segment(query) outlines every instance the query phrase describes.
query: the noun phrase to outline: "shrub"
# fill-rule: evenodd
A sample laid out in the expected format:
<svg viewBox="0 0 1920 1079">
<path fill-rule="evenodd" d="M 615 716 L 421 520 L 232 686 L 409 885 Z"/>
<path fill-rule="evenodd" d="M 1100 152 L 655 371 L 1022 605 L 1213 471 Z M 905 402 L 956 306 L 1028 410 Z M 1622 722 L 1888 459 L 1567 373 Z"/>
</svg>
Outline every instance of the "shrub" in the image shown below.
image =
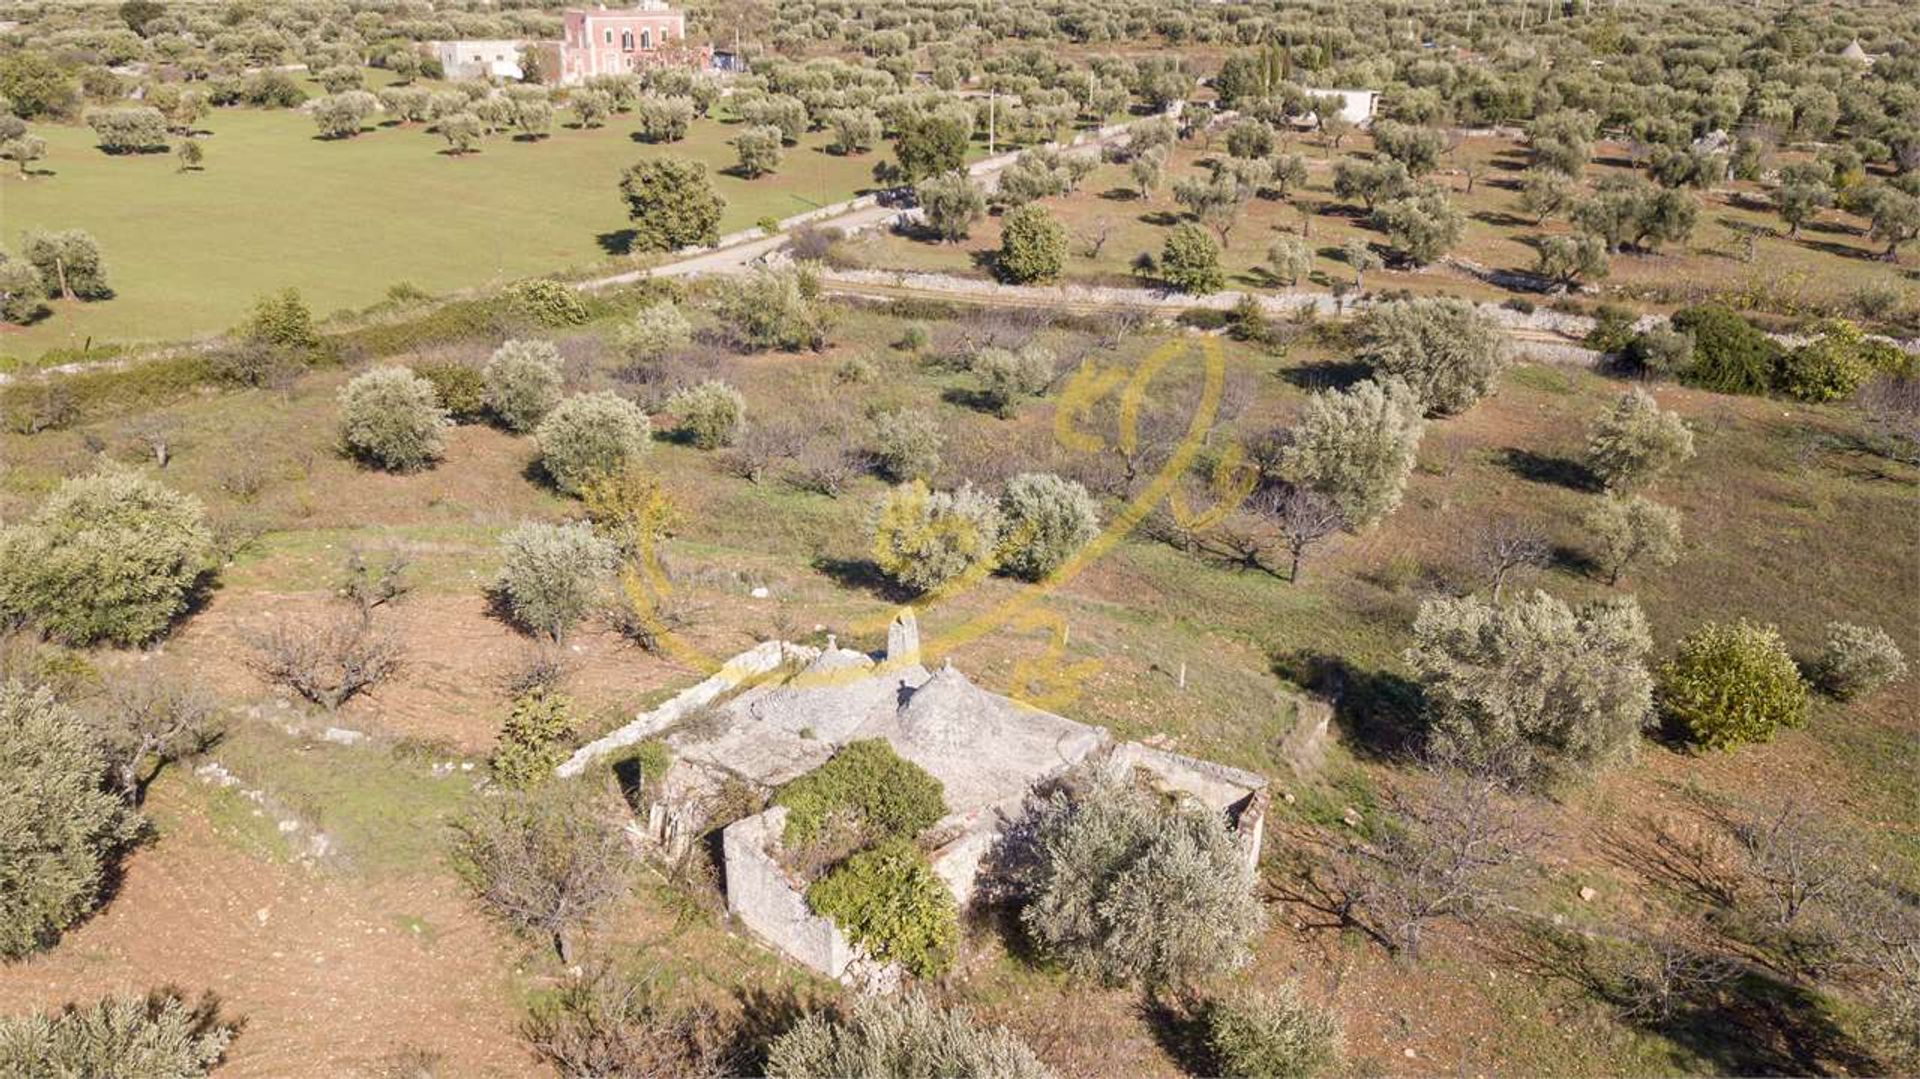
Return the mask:
<svg viewBox="0 0 1920 1079">
<path fill-rule="evenodd" d="M 725 1022 L 712 1007 L 698 1003 L 676 1008 L 667 1004 L 655 979 L 624 975 L 607 963 L 595 963 L 579 976 L 566 981 L 549 999 L 535 1003 L 524 1032 L 535 1054 L 551 1063 L 564 1079 L 610 1079 L 614 1077 L 708 1077 L 728 1074 Z M 420 1076 L 394 1074 L 388 1079 L 436 1079 L 424 1071 Z"/>
<path fill-rule="evenodd" d="M 1856 326 L 1843 320 L 1833 320 L 1824 324 L 1817 340 L 1781 353 L 1775 377 L 1776 389 L 1796 399 L 1811 402 L 1827 402 L 1849 398 L 1875 371 L 1868 357 L 1866 337 Z"/>
<path fill-rule="evenodd" d="M 41 275 L 30 263 L 0 258 L 0 320 L 18 325 L 25 325 L 44 317 L 50 310 L 46 304 L 47 294 Z"/>
<path fill-rule="evenodd" d="M 816 283 L 809 272 L 792 267 L 776 269 L 759 268 L 742 277 L 731 278 L 721 286 L 716 312 L 744 347 L 756 350 L 779 349 L 787 351 L 818 350 L 825 344 L 825 321 L 815 302 Z"/>
<path fill-rule="evenodd" d="M 780 787 L 771 803 L 789 810 L 783 838 L 792 845 L 807 846 L 847 835 L 868 841 L 892 838 L 913 839 L 947 813 L 941 782 L 911 762 L 899 757 L 884 739 L 849 741 L 826 763 Z"/>
<path fill-rule="evenodd" d="M 808 889 L 806 898 L 811 909 L 829 918 L 878 962 L 897 962 L 916 977 L 932 977 L 952 964 L 958 935 L 956 905 L 952 894 L 911 839 L 893 838 L 851 856 Z"/>
<path fill-rule="evenodd" d="M 166 119 L 159 109 L 143 106 L 91 110 L 87 115 L 87 123 L 95 131 L 98 147 L 110 154 L 142 153 L 167 149 L 168 143 Z"/>
<path fill-rule="evenodd" d="M 1488 393 L 1510 360 L 1506 336 L 1498 322 L 1467 301 L 1450 298 L 1430 298 L 1390 302 L 1377 307 L 1363 320 L 1357 359 L 1373 367 L 1376 378 L 1399 378 L 1413 390 L 1427 414 L 1447 415 L 1461 412 Z"/>
<path fill-rule="evenodd" d="M 310 352 L 320 349 L 323 343 L 310 310 L 296 289 L 289 288 L 276 293 L 265 294 L 257 298 L 248 320 L 240 329 L 240 335 L 245 339 L 278 349 L 301 352 Z"/>
<path fill-rule="evenodd" d="M 593 608 L 603 584 L 615 565 L 616 551 L 610 542 L 594 534 L 589 526 L 583 523 L 560 525 L 526 521 L 501 538 L 502 562 L 494 589 L 517 624 L 528 631 L 559 641 Z"/>
<path fill-rule="evenodd" d="M 981 396 L 985 403 L 1001 416 L 1010 416 L 1021 399 L 1042 394 L 1054 379 L 1056 359 L 1052 351 L 1030 343 L 1016 351 L 991 347 L 982 349 L 972 357 L 968 367 L 981 381 Z"/>
<path fill-rule="evenodd" d="M 1501 605 L 1476 597 L 1431 599 L 1422 604 L 1413 628 L 1415 643 L 1404 656 L 1423 689 L 1435 738 L 1470 759 L 1515 761 L 1529 774 L 1588 769 L 1630 757 L 1652 707 L 1652 681 L 1645 662 L 1652 643 L 1646 620 L 1632 599 L 1590 604 L 1577 609 L 1538 591 Z"/>
<path fill-rule="evenodd" d="M 1225 287 L 1225 277 L 1219 262 L 1220 248 L 1205 229 L 1190 223 L 1182 223 L 1173 229 L 1164 243 L 1158 269 L 1168 286 L 1180 292 L 1195 295 L 1204 295 L 1219 291 Z"/>
<path fill-rule="evenodd" d="M 175 991 L 161 989 L 144 996 L 111 996 L 87 1005 L 67 1004 L 59 1013 L 0 1017 L 0 1073 L 34 1079 L 61 1077 L 165 1077 L 169 1079 L 198 1079 L 211 1073 L 220 1062 L 240 1027 L 220 1017 L 217 1001 L 210 995 L 191 1008 Z"/>
<path fill-rule="evenodd" d="M 1002 527 L 999 545 L 1001 570 L 1023 579 L 1037 581 L 1053 573 L 1098 533 L 1098 513 L 1094 501 L 1082 485 L 1050 473 L 1023 473 L 1009 480 L 999 502 Z"/>
<path fill-rule="evenodd" d="M 560 400 L 562 383 L 561 360 L 557 348 L 550 342 L 542 340 L 508 340 L 496 350 L 483 368 L 486 407 L 504 428 L 517 433 L 524 433 L 534 428 Z"/>
<path fill-rule="evenodd" d="M 1588 348 L 1604 353 L 1613 354 L 1623 352 L 1635 337 L 1634 327 L 1638 321 L 1636 313 L 1632 308 L 1616 303 L 1602 303 L 1594 313 L 1594 324 L 1585 337 L 1583 342 Z"/>
<path fill-rule="evenodd" d="M 48 688 L 30 689 L 15 681 L 0 682 L 0 958 L 17 959 L 48 946 L 95 907 L 115 862 L 145 826 L 142 818 L 102 785 L 107 766 L 100 749 L 89 740 L 82 719 L 57 702 Z M 0 1039 L 0 1060 L 8 1050 Z"/>
<path fill-rule="evenodd" d="M 531 279 L 514 284 L 507 289 L 506 298 L 513 309 L 537 324 L 548 327 L 563 327 L 583 324 L 592 317 L 579 292 L 562 282 L 546 279 Z"/>
<path fill-rule="evenodd" d="M 1337 1017 L 1305 1000 L 1294 983 L 1281 983 L 1272 993 L 1245 991 L 1206 1003 L 1202 1016 L 1208 1050 L 1216 1073 L 1253 1079 L 1307 1079 L 1336 1070 L 1342 1058 L 1342 1035 Z"/>
<path fill-rule="evenodd" d="M 896 482 L 929 479 L 940 466 L 943 435 L 935 418 L 928 412 L 916 409 L 901 409 L 879 413 L 873 417 L 873 434 L 869 452 L 877 468 L 883 476 Z"/>
<path fill-rule="evenodd" d="M 889 490 L 878 507 L 873 528 L 873 556 L 880 570 L 901 585 L 919 592 L 930 592 L 973 574 L 989 573 L 995 564 L 995 549 L 1001 524 L 995 503 L 968 485 L 954 492 L 929 492 L 925 484 L 916 480 Z"/>
<path fill-rule="evenodd" d="M 129 471 L 114 470 L 65 481 L 25 523 L 0 529 L 0 612 L 10 619 L 30 623 L 57 640 L 76 645 L 97 643 L 142 644 L 161 636 L 186 609 L 195 588 L 212 567 L 213 535 L 200 502 Z"/>
<path fill-rule="evenodd" d="M 1904 677 L 1907 669 L 1903 654 L 1890 635 L 1881 629 L 1831 621 L 1826 627 L 1826 641 L 1821 655 L 1814 666 L 1820 685 L 1834 698 L 1844 700 L 1871 695 L 1883 686 Z"/>
<path fill-rule="evenodd" d="M 1619 396 L 1613 408 L 1597 420 L 1588 439 L 1587 455 L 1589 467 L 1609 489 L 1625 489 L 1646 484 L 1670 468 L 1694 456 L 1692 434 L 1678 414 L 1661 410 L 1652 396 L 1636 387 Z"/>
<path fill-rule="evenodd" d="M 1050 1079 L 1052 1073 L 1014 1034 L 1003 1027 L 981 1028 L 974 1025 L 965 1009 L 940 1009 L 916 993 L 903 996 L 864 996 L 854 1004 L 852 1014 L 843 1019 L 816 1012 L 807 1015 L 769 1045 L 766 1073 L 788 1079 L 885 1079 L 891 1077 L 939 1075 L 945 1079 Z"/>
<path fill-rule="evenodd" d="M 1601 498 L 1582 521 L 1596 543 L 1596 562 L 1608 575 L 1608 584 L 1617 584 L 1627 569 L 1636 563 L 1653 567 L 1672 565 L 1679 557 L 1680 520 L 1678 511 L 1637 495 L 1623 497 L 1610 494 Z"/>
<path fill-rule="evenodd" d="M 537 689 L 517 697 L 504 723 L 490 760 L 491 771 L 496 780 L 511 788 L 524 790 L 536 786 L 552 776 L 553 770 L 567 758 L 565 742 L 574 735 L 576 726 L 571 699 L 565 695 Z"/>
<path fill-rule="evenodd" d="M 375 368 L 355 377 L 339 392 L 342 442 L 350 454 L 385 470 L 403 472 L 423 468 L 444 455 L 444 432 L 451 424 L 447 411 L 439 402 L 432 384 L 403 367 L 388 366 Z"/>
<path fill-rule="evenodd" d="M 1376 524 L 1399 505 L 1404 487 L 1414 465 L 1424 425 L 1416 398 L 1403 384 L 1366 381 L 1347 391 L 1319 392 L 1309 399 L 1292 443 L 1282 451 L 1280 471 L 1289 482 L 1311 489 L 1331 498 L 1352 528 L 1364 529 Z"/>
<path fill-rule="evenodd" d="M 677 305 L 670 300 L 662 300 L 643 307 L 615 333 L 617 346 L 629 361 L 637 363 L 656 363 L 691 341 L 692 327 Z"/>
<path fill-rule="evenodd" d="M 615 474 L 633 465 L 650 447 L 651 428 L 649 418 L 635 405 L 607 391 L 573 396 L 562 401 L 540 423 L 535 432 L 544 471 L 561 491 L 577 495 L 595 476 Z"/>
<path fill-rule="evenodd" d="M 1020 922 L 1043 953 L 1075 972 L 1112 983 L 1143 982 L 1152 985 L 1192 981 L 1244 963 L 1249 957 L 1249 941 L 1262 922 L 1262 910 L 1252 891 L 1244 862 L 1221 814 L 1194 806 L 1170 807 L 1112 777 L 1094 776 L 1077 793 L 1057 792 L 1030 805 L 1026 818 L 1016 826 L 1015 887 L 1026 897 Z"/>
<path fill-rule="evenodd" d="M 480 370 L 468 364 L 452 361 L 427 361 L 414 364 L 411 371 L 432 386 L 436 400 L 454 423 L 470 423 L 478 421 L 486 412 L 486 382 Z"/>
<path fill-rule="evenodd" d="M 678 417 L 681 430 L 694 447 L 708 450 L 734 444 L 744 422 L 745 398 L 735 389 L 723 381 L 708 380 L 677 392 L 666 403 L 666 411 Z"/>
<path fill-rule="evenodd" d="M 1068 242 L 1065 226 L 1042 206 L 1028 203 L 1011 211 L 1003 218 L 1002 240 L 995 265 L 1003 278 L 1017 284 L 1045 281 L 1058 276 L 1065 264 Z"/>
<path fill-rule="evenodd" d="M 1680 379 L 1690 385 L 1718 392 L 1740 394 L 1765 394 L 1771 385 L 1780 350 L 1779 346 L 1733 311 L 1718 305 L 1703 305 L 1676 311 L 1670 320 L 1673 329 L 1691 335 L 1694 343 L 1690 361 L 1680 372 Z"/>
<path fill-rule="evenodd" d="M 1804 724 L 1807 708 L 1807 688 L 1775 628 L 1742 621 L 1735 624 L 1709 623 L 1682 641 L 1675 655 L 1659 672 L 1659 702 L 1666 715 L 1697 744 L 1708 749 L 1730 748 L 1743 743 L 1768 741 L 1780 727 L 1797 728 Z"/>
</svg>

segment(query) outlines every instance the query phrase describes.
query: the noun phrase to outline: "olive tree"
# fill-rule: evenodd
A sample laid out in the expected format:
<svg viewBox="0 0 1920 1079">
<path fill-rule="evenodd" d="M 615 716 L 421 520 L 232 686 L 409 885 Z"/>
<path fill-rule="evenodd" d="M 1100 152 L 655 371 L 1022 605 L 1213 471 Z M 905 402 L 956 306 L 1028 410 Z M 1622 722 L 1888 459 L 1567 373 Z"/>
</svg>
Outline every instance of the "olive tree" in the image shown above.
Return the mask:
<svg viewBox="0 0 1920 1079">
<path fill-rule="evenodd" d="M 1882 687 L 1903 678 L 1908 670 L 1904 656 L 1893 638 L 1882 629 L 1831 621 L 1827 626 L 1824 647 L 1813 668 L 1823 689 L 1836 699 L 1845 700 L 1871 695 Z"/>
<path fill-rule="evenodd" d="M 1587 458 L 1589 467 L 1608 489 L 1622 490 L 1645 485 L 1674 466 L 1692 458 L 1694 451 L 1692 434 L 1679 414 L 1660 409 L 1651 394 L 1635 387 L 1620 396 L 1613 407 L 1596 420 L 1589 435 Z"/>
<path fill-rule="evenodd" d="M 1443 297 L 1394 301 L 1374 308 L 1363 321 L 1356 358 L 1372 367 L 1376 378 L 1400 379 L 1414 392 L 1424 411 L 1431 415 L 1447 415 L 1464 411 L 1492 389 L 1497 377 L 1511 361 L 1507 338 L 1500 324 L 1473 304 L 1459 299 Z"/>
<path fill-rule="evenodd" d="M 75 646 L 95 643 L 142 644 L 161 636 L 186 609 L 196 588 L 213 567 L 214 536 L 200 501 L 130 471 L 112 470 L 64 481 L 25 522 L 0 529 L 0 616 L 34 626 L 47 635 Z"/>
<path fill-rule="evenodd" d="M 1005 1027 L 978 1027 L 964 1009 L 938 1007 L 916 992 L 901 996 L 864 994 L 844 1017 L 816 1011 L 808 1014 L 768 1046 L 766 1073 L 793 1079 L 879 1079 L 884 1076 L 938 1076 L 967 1079 L 1049 1079 L 1053 1074 L 1019 1038 Z"/>
<path fill-rule="evenodd" d="M 1563 288 L 1571 288 L 1581 279 L 1591 281 L 1606 277 L 1610 271 L 1608 254 L 1603 239 L 1592 235 L 1576 236 L 1554 236 L 1543 239 L 1537 251 L 1536 272 Z"/>
<path fill-rule="evenodd" d="M 1464 236 L 1466 217 L 1439 189 L 1429 188 L 1410 196 L 1384 203 L 1374 213 L 1374 222 L 1386 233 L 1390 245 L 1415 266 L 1427 266 L 1458 245 Z"/>
<path fill-rule="evenodd" d="M 648 416 L 638 406 L 610 392 L 604 391 L 565 398 L 539 424 L 534 432 L 543 470 L 561 491 L 576 495 L 596 477 L 616 474 L 635 462 L 650 448 L 651 426 Z"/>
<path fill-rule="evenodd" d="M 930 492 L 923 482 L 916 480 L 889 490 L 875 510 L 872 527 L 873 560 L 883 573 L 903 586 L 919 592 L 931 592 L 970 575 L 989 573 L 996 563 L 996 547 L 1001 531 L 1001 518 L 993 500 L 967 484 L 952 492 Z"/>
<path fill-rule="evenodd" d="M 998 546 L 1001 553 L 1000 568 L 1011 575 L 1032 581 L 1042 580 L 1064 564 L 1098 533 L 1098 510 L 1091 496 L 1081 484 L 1049 473 L 1022 473 L 1009 480 L 1000 497 L 1001 534 Z"/>
<path fill-rule="evenodd" d="M 666 402 L 665 409 L 679 419 L 681 429 L 690 444 L 701 449 L 714 449 L 734 443 L 744 423 L 746 407 L 744 398 L 739 391 L 723 381 L 707 380 L 677 392 Z"/>
<path fill-rule="evenodd" d="M 46 947 L 96 906 L 120 853 L 142 832 L 145 821 L 102 783 L 107 764 L 81 719 L 56 701 L 50 690 L 0 681 L 0 959 L 18 959 Z M 5 1056 L 4 1041 L 0 1041 L 0 1060 Z"/>
<path fill-rule="evenodd" d="M 1609 585 L 1616 585 L 1629 567 L 1638 566 L 1655 568 L 1670 565 L 1678 560 L 1681 529 L 1679 511 L 1638 495 L 1621 496 L 1609 493 L 1601 498 L 1582 521 L 1594 543 L 1596 563 L 1606 573 Z"/>
<path fill-rule="evenodd" d="M 617 552 L 612 544 L 594 533 L 587 523 L 556 524 L 525 522 L 500 538 L 502 562 L 493 589 L 505 608 L 520 627 L 558 642 L 592 610 L 616 562 Z"/>
<path fill-rule="evenodd" d="M 1338 1016 L 1307 1001 L 1293 982 L 1283 982 L 1268 992 L 1246 990 L 1205 1002 L 1201 1012 L 1207 1048 L 1223 1074 L 1237 1076 L 1306 1079 L 1335 1072 L 1342 1060 L 1342 1034 Z"/>
<path fill-rule="evenodd" d="M 929 176 L 915 185 L 914 194 L 928 227 L 943 241 L 954 242 L 967 237 L 970 227 L 986 213 L 986 198 L 984 192 L 961 170 Z"/>
<path fill-rule="evenodd" d="M 418 470 L 439 459 L 444 454 L 444 432 L 453 425 L 447 410 L 439 403 L 433 384 L 404 367 L 384 366 L 368 370 L 345 385 L 339 395 L 342 445 L 353 455 L 382 469 L 398 472 Z"/>
<path fill-rule="evenodd" d="M 1054 380 L 1056 358 L 1053 352 L 1040 345 L 1031 343 L 1016 350 L 993 347 L 980 349 L 969 362 L 969 370 L 980 379 L 982 400 L 999 415 L 1011 416 L 1023 399 L 1042 394 Z"/>
<path fill-rule="evenodd" d="M 351 138 L 360 134 L 365 123 L 379 108 L 378 98 L 363 90 L 347 90 L 342 92 L 329 94 L 318 99 L 312 105 L 311 114 L 316 125 L 324 137 L 331 139 Z"/>
<path fill-rule="evenodd" d="M 200 1079 L 214 1072 L 241 1026 L 221 1016 L 218 1001 L 211 993 L 191 1006 L 173 989 L 159 989 L 144 995 L 111 996 L 86 1004 L 70 1003 L 57 1012 L 0 1017 L 0 1074 L 35 1079 L 76 1076 L 163 1076 L 169 1079 Z"/>
<path fill-rule="evenodd" d="M 1434 737 L 1464 760 L 1511 760 L 1533 775 L 1580 773 L 1631 757 L 1652 709 L 1652 678 L 1646 663 L 1653 642 L 1646 620 L 1633 599 L 1604 601 L 1575 608 L 1541 591 L 1503 603 L 1475 597 L 1442 597 L 1423 602 L 1413 628 L 1415 643 L 1404 656 L 1422 687 Z"/>
<path fill-rule="evenodd" d="M 1367 380 L 1345 391 L 1324 391 L 1310 397 L 1291 441 L 1281 452 L 1279 471 L 1289 483 L 1319 492 L 1332 500 L 1351 527 L 1360 531 L 1373 526 L 1398 507 L 1415 462 L 1424 425 L 1416 397 L 1399 381 L 1383 383 Z"/>
<path fill-rule="evenodd" d="M 694 102 L 684 97 L 647 94 L 640 97 L 634 107 L 637 137 L 650 143 L 678 142 L 685 137 L 696 112 Z"/>
<path fill-rule="evenodd" d="M 721 285 L 715 311 L 743 348 L 750 350 L 778 349 L 791 352 L 803 349 L 820 350 L 826 343 L 827 314 L 816 301 L 818 289 L 816 277 L 805 267 L 758 268 L 745 275 L 731 278 Z"/>
<path fill-rule="evenodd" d="M 561 399 L 562 379 L 560 353 L 551 342 L 542 340 L 509 340 L 496 349 L 482 370 L 485 406 L 504 428 L 517 433 L 524 433 L 532 429 Z"/>
<path fill-rule="evenodd" d="M 929 478 L 939 467 L 944 436 L 935 417 L 926 411 L 915 409 L 895 409 L 878 413 L 871 419 L 874 427 L 867 453 L 882 476 L 897 482 Z"/>
<path fill-rule="evenodd" d="M 745 127 L 732 141 L 737 155 L 737 172 L 746 178 L 754 179 L 776 172 L 782 156 L 782 139 L 780 129 L 771 125 Z"/>
<path fill-rule="evenodd" d="M 97 240 L 85 230 L 72 229 L 55 232 L 30 230 L 22 238 L 21 257 L 38 271 L 46 294 L 68 300 L 90 300 L 107 298 L 113 294 L 107 283 L 103 257 Z"/>
<path fill-rule="evenodd" d="M 95 132 L 98 146 L 109 154 L 142 153 L 163 149 L 168 145 L 166 117 L 158 109 L 147 106 L 132 106 L 91 110 L 87 115 L 87 123 Z"/>
<path fill-rule="evenodd" d="M 1268 250 L 1268 263 L 1276 277 L 1284 280 L 1288 286 L 1296 286 L 1301 278 L 1310 271 L 1312 264 L 1312 250 L 1303 238 L 1289 234 L 1280 236 Z"/>
<path fill-rule="evenodd" d="M 1142 983 L 1153 986 L 1186 984 L 1243 965 L 1250 957 L 1249 944 L 1264 918 L 1240 851 L 1221 814 L 1200 807 L 1168 805 L 1119 778 L 1095 774 L 1071 789 L 1032 799 L 1023 818 L 1014 825 L 1004 854 L 1011 890 L 1020 903 L 1020 923 L 1043 954 L 1072 971 L 1111 983 Z"/>
<path fill-rule="evenodd" d="M 616 330 L 616 345 L 630 362 L 641 364 L 657 363 L 670 353 L 688 344 L 692 338 L 692 325 L 673 301 L 664 299 L 641 308 Z"/>
</svg>

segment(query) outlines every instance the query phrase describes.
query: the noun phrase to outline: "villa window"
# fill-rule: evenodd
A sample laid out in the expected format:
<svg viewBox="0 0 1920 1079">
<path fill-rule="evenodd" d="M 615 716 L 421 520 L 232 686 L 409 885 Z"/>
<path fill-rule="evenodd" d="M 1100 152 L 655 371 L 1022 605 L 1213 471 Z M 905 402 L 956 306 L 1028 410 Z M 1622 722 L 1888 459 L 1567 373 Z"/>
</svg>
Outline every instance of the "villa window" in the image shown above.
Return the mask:
<svg viewBox="0 0 1920 1079">
<path fill-rule="evenodd" d="M 604 31 L 604 39 L 606 44 L 612 44 L 613 40 L 613 34 L 611 29 Z"/>
<path fill-rule="evenodd" d="M 650 50 L 653 48 L 651 30 L 642 31 L 641 40 L 643 49 Z"/>
</svg>

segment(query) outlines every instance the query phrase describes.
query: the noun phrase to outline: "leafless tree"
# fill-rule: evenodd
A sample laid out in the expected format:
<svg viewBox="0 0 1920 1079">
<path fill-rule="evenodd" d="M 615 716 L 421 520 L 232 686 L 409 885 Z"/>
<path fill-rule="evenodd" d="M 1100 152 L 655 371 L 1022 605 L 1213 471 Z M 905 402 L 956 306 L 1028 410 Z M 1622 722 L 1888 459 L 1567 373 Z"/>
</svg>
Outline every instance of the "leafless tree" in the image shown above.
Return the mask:
<svg viewBox="0 0 1920 1079">
<path fill-rule="evenodd" d="M 1889 444 L 1889 455 L 1901 460 L 1920 461 L 1920 377 L 1880 374 L 1869 380 L 1857 393 L 1856 400 Z"/>
<path fill-rule="evenodd" d="M 1671 1022 L 1681 1007 L 1704 998 L 1739 973 L 1739 965 L 1727 957 L 1699 949 L 1669 934 L 1655 933 L 1635 943 L 1624 962 L 1612 993 L 1623 1019 L 1660 1026 Z"/>
<path fill-rule="evenodd" d="M 1288 581 L 1296 583 L 1300 580 L 1304 559 L 1310 550 L 1336 534 L 1347 525 L 1345 516 L 1330 499 L 1310 489 L 1290 486 L 1272 487 L 1254 495 L 1253 508 L 1256 514 L 1272 523 L 1290 558 Z"/>
<path fill-rule="evenodd" d="M 268 681 L 285 687 L 332 712 L 356 695 L 368 691 L 400 669 L 404 650 L 398 639 L 358 612 L 340 612 L 316 624 L 284 621 L 254 639 L 253 668 Z"/>
<path fill-rule="evenodd" d="M 838 444 L 816 443 L 809 446 L 798 458 L 793 477 L 794 485 L 803 490 L 836 498 L 861 470 L 860 463 L 852 453 Z"/>
<path fill-rule="evenodd" d="M 1508 517 L 1501 517 L 1483 523 L 1475 530 L 1471 555 L 1473 564 L 1491 583 L 1493 603 L 1498 603 L 1508 576 L 1517 569 L 1544 567 L 1550 562 L 1551 546 L 1544 532 L 1535 527 Z"/>
<path fill-rule="evenodd" d="M 526 1025 L 524 1034 L 536 1054 L 550 1062 L 565 1079 L 597 1079 L 620 1076 L 669 1076 L 675 1079 L 705 1079 L 738 1073 L 727 1057 L 728 1026 L 716 1010 L 702 1002 L 673 1008 L 654 984 L 628 975 L 605 963 L 597 963 L 566 983 L 546 1005 L 535 1010 Z"/>
<path fill-rule="evenodd" d="M 1886 880 L 1869 880 L 1849 889 L 1844 901 L 1848 916 L 1847 944 L 1851 959 L 1859 969 L 1873 1005 L 1868 1021 L 1896 1065 L 1910 1074 L 1920 1074 L 1920 896 Z"/>
<path fill-rule="evenodd" d="M 1506 890 L 1507 870 L 1530 854 L 1544 836 L 1541 829 L 1527 820 L 1525 810 L 1509 792 L 1512 773 L 1497 763 L 1464 767 L 1445 760 L 1429 764 L 1433 790 L 1418 799 L 1397 788 L 1388 799 L 1395 819 L 1378 839 L 1358 845 L 1351 861 L 1338 869 L 1339 890 L 1345 893 L 1345 916 L 1394 952 L 1417 961 L 1425 927 L 1440 918 L 1470 918 L 1497 908 Z"/>
<path fill-rule="evenodd" d="M 778 462 L 797 458 L 805 447 L 805 433 L 795 425 L 777 420 L 749 427 L 741 436 L 737 445 L 728 450 L 723 458 L 723 465 L 734 475 L 753 483 L 760 483 Z"/>
<path fill-rule="evenodd" d="M 550 783 L 535 790 L 488 799 L 457 824 L 454 850 L 461 872 L 486 908 L 515 929 L 548 936 L 564 964 L 573 962 L 572 934 L 629 889 L 632 855 L 623 833 L 602 815 L 579 785 Z"/>
<path fill-rule="evenodd" d="M 1103 215 L 1095 219 L 1080 236 L 1086 258 L 1097 260 L 1111 236 L 1113 228 L 1111 220 Z"/>
<path fill-rule="evenodd" d="M 1735 824 L 1734 836 L 1746 854 L 1750 874 L 1771 903 L 1776 924 L 1782 928 L 1792 925 L 1809 905 L 1835 895 L 1854 875 L 1854 867 L 1846 855 L 1848 843 L 1813 822 L 1804 806 L 1789 802 L 1777 811 Z"/>
<path fill-rule="evenodd" d="M 106 755 L 111 783 L 129 804 L 137 806 L 143 801 L 147 788 L 165 764 L 206 749 L 219 736 L 218 707 L 211 697 L 190 682 L 148 670 L 110 680 L 89 719 L 96 739 Z"/>
<path fill-rule="evenodd" d="M 151 457 L 157 467 L 164 470 L 182 444 L 178 422 L 170 416 L 149 413 L 129 420 L 124 431 L 129 450 Z"/>
</svg>

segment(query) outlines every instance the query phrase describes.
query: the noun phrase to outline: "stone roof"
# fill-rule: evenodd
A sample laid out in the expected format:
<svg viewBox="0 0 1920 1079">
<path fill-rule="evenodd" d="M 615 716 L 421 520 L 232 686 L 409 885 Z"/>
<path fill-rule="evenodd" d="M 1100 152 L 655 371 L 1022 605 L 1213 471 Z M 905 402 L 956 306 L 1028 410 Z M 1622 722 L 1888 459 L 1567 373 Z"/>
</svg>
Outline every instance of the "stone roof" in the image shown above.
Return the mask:
<svg viewBox="0 0 1920 1079">
<path fill-rule="evenodd" d="M 991 698 L 949 663 L 911 693 L 900 713 L 900 735 L 908 742 L 922 749 L 956 751 L 995 738 L 1001 731 L 1002 701 Z"/>
<path fill-rule="evenodd" d="M 1864 62 L 1870 60 L 1869 56 L 1856 38 L 1849 43 L 1841 53 L 1841 57 L 1848 60 Z"/>
</svg>

